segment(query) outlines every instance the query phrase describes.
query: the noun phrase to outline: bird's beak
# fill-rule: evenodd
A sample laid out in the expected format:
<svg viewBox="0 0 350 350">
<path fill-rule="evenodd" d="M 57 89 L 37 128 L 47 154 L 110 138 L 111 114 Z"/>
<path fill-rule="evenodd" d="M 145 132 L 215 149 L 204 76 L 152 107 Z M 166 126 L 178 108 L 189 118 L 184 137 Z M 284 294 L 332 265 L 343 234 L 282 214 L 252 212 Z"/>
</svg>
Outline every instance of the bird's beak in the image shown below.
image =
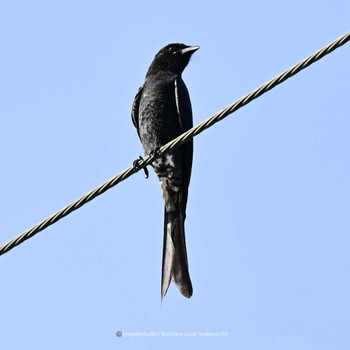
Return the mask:
<svg viewBox="0 0 350 350">
<path fill-rule="evenodd" d="M 181 54 L 183 55 L 189 53 L 193 54 L 196 51 L 201 47 L 198 46 L 190 46 L 186 48 L 181 50 Z"/>
</svg>

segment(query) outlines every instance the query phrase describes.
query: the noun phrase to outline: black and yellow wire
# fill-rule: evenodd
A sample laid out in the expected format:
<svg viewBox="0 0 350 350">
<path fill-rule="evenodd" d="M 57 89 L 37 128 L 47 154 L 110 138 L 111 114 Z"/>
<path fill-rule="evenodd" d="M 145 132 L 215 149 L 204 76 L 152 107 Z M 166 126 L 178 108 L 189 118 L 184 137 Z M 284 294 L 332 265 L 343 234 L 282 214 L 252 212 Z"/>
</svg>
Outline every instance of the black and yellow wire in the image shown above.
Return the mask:
<svg viewBox="0 0 350 350">
<path fill-rule="evenodd" d="M 350 31 L 310 56 L 306 58 L 256 89 L 222 110 L 163 146 L 154 154 L 146 157 L 128 168 L 88 193 L 49 217 L 11 240 L 0 247 L 0 255 L 4 254 L 31 237 L 78 209 L 101 194 L 125 180 L 133 174 L 150 164 L 157 158 L 188 141 L 213 125 L 252 101 L 298 73 L 323 57 L 341 46 L 350 40 Z"/>
</svg>

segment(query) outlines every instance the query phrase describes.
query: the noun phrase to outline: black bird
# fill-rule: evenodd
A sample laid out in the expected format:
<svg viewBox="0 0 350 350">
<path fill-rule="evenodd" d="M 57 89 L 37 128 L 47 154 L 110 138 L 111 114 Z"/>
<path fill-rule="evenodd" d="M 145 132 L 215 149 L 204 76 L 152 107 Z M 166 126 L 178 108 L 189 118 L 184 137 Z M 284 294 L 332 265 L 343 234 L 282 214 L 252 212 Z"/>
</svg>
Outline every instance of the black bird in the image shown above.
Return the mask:
<svg viewBox="0 0 350 350">
<path fill-rule="evenodd" d="M 165 46 L 157 53 L 147 72 L 145 82 L 139 89 L 135 97 L 132 109 L 132 121 L 137 130 L 146 155 L 148 155 L 189 129 L 193 126 L 191 102 L 187 88 L 181 76 L 192 55 L 199 47 L 176 43 Z M 193 292 L 192 285 L 189 274 L 186 248 L 184 223 L 186 215 L 186 209 L 192 164 L 193 150 L 193 140 L 155 160 L 152 165 L 161 183 L 165 204 L 161 294 L 161 298 L 165 296 L 172 279 L 185 297 L 191 297 Z"/>
</svg>

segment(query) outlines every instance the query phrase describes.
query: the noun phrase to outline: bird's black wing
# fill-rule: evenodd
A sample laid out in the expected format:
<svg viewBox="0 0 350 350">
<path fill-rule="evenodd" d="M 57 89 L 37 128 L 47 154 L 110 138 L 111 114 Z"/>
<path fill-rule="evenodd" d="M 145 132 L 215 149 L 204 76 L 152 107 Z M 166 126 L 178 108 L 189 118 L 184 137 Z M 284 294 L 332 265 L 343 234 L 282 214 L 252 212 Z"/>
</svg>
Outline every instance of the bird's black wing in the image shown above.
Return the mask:
<svg viewBox="0 0 350 350">
<path fill-rule="evenodd" d="M 187 88 L 180 76 L 175 81 L 175 93 L 176 105 L 179 119 L 180 129 L 181 133 L 185 132 L 193 127 L 193 122 L 191 102 Z M 193 153 L 193 139 L 181 146 L 182 160 L 183 182 L 183 196 L 184 210 L 186 210 L 188 191 L 187 191 L 190 181 L 192 165 Z"/>
<path fill-rule="evenodd" d="M 193 151 L 193 141 L 192 139 L 181 146 L 175 154 L 180 156 L 181 162 L 182 184 L 177 196 L 170 198 L 172 210 L 167 209 L 167 202 L 165 207 L 163 251 L 161 294 L 163 298 L 168 289 L 172 278 L 182 294 L 189 298 L 193 292 L 192 284 L 190 279 L 185 238 L 185 227 L 184 223 L 186 215 L 186 209 L 188 194 L 188 190 L 191 174 Z M 192 110 L 188 91 L 181 77 L 177 77 L 174 82 L 174 88 L 176 108 L 179 129 L 177 133 L 181 134 L 191 128 L 193 123 L 192 118 Z M 166 201 L 168 196 L 164 196 Z"/>
<path fill-rule="evenodd" d="M 133 124 L 135 127 L 140 139 L 139 128 L 139 109 L 140 101 L 142 94 L 143 90 L 143 86 L 141 86 L 138 91 L 135 97 L 133 102 L 131 116 Z"/>
</svg>

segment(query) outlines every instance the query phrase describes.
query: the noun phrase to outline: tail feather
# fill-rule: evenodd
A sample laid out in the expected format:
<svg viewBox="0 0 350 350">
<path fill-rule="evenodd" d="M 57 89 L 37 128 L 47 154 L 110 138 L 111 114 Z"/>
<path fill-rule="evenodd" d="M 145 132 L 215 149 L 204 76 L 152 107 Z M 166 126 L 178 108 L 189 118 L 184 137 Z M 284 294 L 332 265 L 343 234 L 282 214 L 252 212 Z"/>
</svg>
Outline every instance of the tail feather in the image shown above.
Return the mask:
<svg viewBox="0 0 350 350">
<path fill-rule="evenodd" d="M 188 298 L 192 296 L 193 290 L 189 274 L 186 247 L 184 225 L 184 212 L 181 198 L 181 194 L 176 197 L 175 202 L 165 207 L 164 230 L 163 255 L 162 278 L 162 287 L 161 294 L 163 299 L 169 287 L 171 280 L 173 280 L 180 291 L 184 296 Z"/>
<path fill-rule="evenodd" d="M 165 209 L 164 228 L 163 253 L 162 268 L 162 279 L 161 294 L 162 300 L 165 295 L 169 287 L 172 277 L 172 268 L 174 260 L 175 251 L 175 247 L 171 235 L 172 237 L 171 231 L 172 233 L 172 227 L 171 223 L 168 223 L 168 215 Z"/>
</svg>

